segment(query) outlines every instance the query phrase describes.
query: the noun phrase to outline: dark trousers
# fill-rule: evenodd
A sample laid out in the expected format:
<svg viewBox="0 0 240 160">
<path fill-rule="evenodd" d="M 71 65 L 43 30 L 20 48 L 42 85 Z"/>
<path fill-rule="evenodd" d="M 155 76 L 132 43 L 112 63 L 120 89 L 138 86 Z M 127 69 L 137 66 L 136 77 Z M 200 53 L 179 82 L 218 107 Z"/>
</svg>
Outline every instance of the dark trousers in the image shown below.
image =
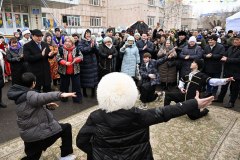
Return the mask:
<svg viewBox="0 0 240 160">
<path fill-rule="evenodd" d="M 230 98 L 229 102 L 233 103 L 234 104 L 238 96 L 239 91 L 240 87 L 240 81 L 239 79 L 235 79 L 235 81 L 231 81 L 231 84 L 230 82 L 225 85 L 224 84 L 221 88 L 221 91 L 219 95 L 218 94 L 218 99 L 221 100 L 223 100 L 227 92 L 227 91 L 230 83 Z"/>
<path fill-rule="evenodd" d="M 154 84 L 153 86 L 149 83 L 151 82 L 145 82 L 147 83 L 143 83 L 140 87 L 140 95 L 141 93 L 140 98 L 140 100 L 144 103 L 146 103 L 154 101 L 157 97 L 159 95 L 155 94 L 155 91 L 156 87 Z"/>
<path fill-rule="evenodd" d="M 0 88 L 0 103 L 2 103 L 2 88 Z"/>
<path fill-rule="evenodd" d="M 60 91 L 63 92 L 69 92 L 70 80 L 71 78 L 72 86 L 72 92 L 76 92 L 77 97 L 73 97 L 73 102 L 80 102 L 82 99 L 81 87 L 80 82 L 80 76 L 79 74 L 73 75 L 62 75 L 61 73 L 60 78 L 61 78 L 60 81 L 61 81 L 60 84 Z"/>
<path fill-rule="evenodd" d="M 62 144 L 60 148 L 61 150 L 61 157 L 64 157 L 68 155 L 73 153 L 72 142 L 72 129 L 71 124 L 65 123 L 67 124 L 60 124 L 62 128 L 62 131 L 54 135 L 43 140 L 32 142 L 24 142 L 25 148 L 26 157 L 22 158 L 22 160 L 39 160 L 43 151 L 44 151 L 53 144 L 55 143 L 58 138 L 61 138 L 62 140 Z"/>
<path fill-rule="evenodd" d="M 207 93 L 212 93 L 210 94 L 215 95 L 217 93 L 218 87 L 219 86 L 213 86 L 209 85 L 209 82 L 207 85 Z M 221 74 L 222 73 L 205 73 L 212 78 L 220 78 Z"/>
<path fill-rule="evenodd" d="M 37 83 L 36 84 L 36 85 L 34 89 L 40 92 L 41 92 L 42 89 L 43 91 L 44 92 L 50 92 L 51 90 L 51 84 L 47 85 L 41 85 Z"/>
<path fill-rule="evenodd" d="M 185 101 L 185 94 L 184 94 L 180 92 L 173 92 L 171 93 L 166 93 L 165 96 L 164 102 L 164 106 L 170 105 L 171 101 L 174 101 L 176 103 Z M 205 112 L 201 112 L 200 109 L 195 109 L 197 110 L 192 111 L 189 113 L 187 113 L 188 117 L 192 120 L 195 120 L 200 118 L 206 115 L 206 113 Z"/>
</svg>

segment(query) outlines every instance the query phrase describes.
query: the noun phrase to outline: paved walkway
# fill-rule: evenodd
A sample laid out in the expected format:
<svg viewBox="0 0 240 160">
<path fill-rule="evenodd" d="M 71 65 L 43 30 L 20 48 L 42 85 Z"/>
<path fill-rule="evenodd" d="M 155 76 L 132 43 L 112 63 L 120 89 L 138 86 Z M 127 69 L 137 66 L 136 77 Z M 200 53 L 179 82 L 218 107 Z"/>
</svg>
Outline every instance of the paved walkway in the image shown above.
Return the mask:
<svg viewBox="0 0 240 160">
<path fill-rule="evenodd" d="M 240 113 L 216 106 L 211 106 L 210 109 L 209 115 L 197 121 L 191 121 L 187 116 L 183 116 L 169 121 L 170 122 L 155 125 L 151 127 L 151 143 L 153 148 L 153 152 L 155 160 L 184 160 L 188 159 L 195 160 L 240 160 Z M 65 119 L 61 122 L 67 122 L 72 124 L 73 128 L 73 137 L 74 153 L 77 157 L 78 160 L 86 160 L 86 155 L 77 148 L 75 144 L 76 135 L 90 113 L 96 109 L 96 107 L 92 107 Z M 0 145 L 0 160 L 14 160 L 19 159 L 24 156 L 24 152 L 23 141 L 19 138 L 17 138 Z M 61 141 L 59 140 L 43 154 L 41 159 L 46 160 L 53 160 L 58 159 L 60 150 L 59 147 L 61 145 Z M 155 107 L 162 104 L 157 103 L 151 103 L 149 107 Z"/>
</svg>

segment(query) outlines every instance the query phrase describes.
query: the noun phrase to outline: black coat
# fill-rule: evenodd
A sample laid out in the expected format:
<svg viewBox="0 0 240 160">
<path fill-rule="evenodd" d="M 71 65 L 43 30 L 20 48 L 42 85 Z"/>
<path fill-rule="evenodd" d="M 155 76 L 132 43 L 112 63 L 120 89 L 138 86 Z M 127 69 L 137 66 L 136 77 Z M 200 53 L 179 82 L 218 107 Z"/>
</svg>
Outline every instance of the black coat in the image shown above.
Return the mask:
<svg viewBox="0 0 240 160">
<path fill-rule="evenodd" d="M 83 39 L 80 41 L 79 48 L 80 50 L 83 55 L 83 62 L 80 63 L 80 69 L 81 87 L 84 88 L 93 88 L 97 86 L 98 82 L 98 66 L 97 57 L 98 51 L 95 43 L 94 47 L 91 47 L 91 42 Z"/>
<path fill-rule="evenodd" d="M 204 56 L 204 72 L 207 73 L 221 73 L 222 69 L 222 62 L 220 60 L 222 57 L 225 51 L 225 49 L 223 45 L 217 43 L 212 49 L 211 49 L 209 45 L 207 45 L 204 49 L 203 58 Z M 211 53 L 212 53 L 212 57 L 208 58 L 205 56 L 210 53 Z"/>
<path fill-rule="evenodd" d="M 25 65 L 24 59 L 21 57 L 23 53 L 23 48 L 20 48 L 17 54 L 16 52 L 15 52 L 10 49 L 7 50 L 7 56 L 6 54 L 7 60 L 10 64 L 12 80 L 12 84 L 17 84 L 21 85 L 21 77 L 22 75 L 26 70 L 27 69 Z"/>
<path fill-rule="evenodd" d="M 116 58 L 118 54 L 117 50 L 116 50 L 115 46 L 113 46 L 109 49 L 105 44 L 103 44 L 99 46 L 99 66 L 100 68 L 98 69 L 105 69 L 109 72 L 107 73 L 113 72 L 115 71 L 116 63 Z M 112 55 L 112 58 L 110 59 L 107 57 L 110 55 Z"/>
<path fill-rule="evenodd" d="M 49 57 L 48 55 L 50 51 L 50 49 L 47 43 L 43 42 L 41 42 L 41 46 L 42 50 L 40 50 L 40 49 L 36 43 L 34 42 L 36 41 L 31 40 L 31 41 L 27 43 L 23 46 L 23 50 L 24 58 L 28 63 L 28 71 L 33 73 L 36 77 L 37 78 L 36 83 L 39 85 L 49 85 L 51 84 L 50 65 L 48 61 L 48 58 L 52 58 L 54 57 Z M 46 48 L 45 56 L 42 56 L 42 51 L 45 48 Z"/>
<path fill-rule="evenodd" d="M 152 148 L 151 148 L 149 132 L 149 126 L 159 123 L 168 121 L 172 118 L 178 117 L 196 110 L 198 105 L 196 100 L 190 100 L 188 101 L 169 106 L 154 108 L 155 109 L 142 110 L 134 107 L 128 111 L 123 109 L 109 113 L 107 113 L 100 109 L 95 111 L 91 113 L 83 127 L 80 130 L 77 136 L 76 143 L 78 148 L 88 154 L 88 160 L 153 160 Z"/>
<path fill-rule="evenodd" d="M 239 67 L 240 63 L 240 47 L 231 46 L 227 51 L 225 55 L 223 55 L 227 57 L 227 61 L 224 64 L 224 77 L 229 77 L 233 76 L 236 79 L 240 79 L 240 65 Z"/>
<path fill-rule="evenodd" d="M 154 50 L 154 46 L 152 42 L 151 41 L 147 41 L 146 43 L 142 40 L 140 40 L 136 42 L 136 44 L 139 50 L 140 60 L 142 64 L 143 58 L 144 53 L 148 53 L 147 52 L 151 54 L 153 54 Z M 146 44 L 147 46 L 147 47 L 144 51 L 143 49 Z"/>
</svg>

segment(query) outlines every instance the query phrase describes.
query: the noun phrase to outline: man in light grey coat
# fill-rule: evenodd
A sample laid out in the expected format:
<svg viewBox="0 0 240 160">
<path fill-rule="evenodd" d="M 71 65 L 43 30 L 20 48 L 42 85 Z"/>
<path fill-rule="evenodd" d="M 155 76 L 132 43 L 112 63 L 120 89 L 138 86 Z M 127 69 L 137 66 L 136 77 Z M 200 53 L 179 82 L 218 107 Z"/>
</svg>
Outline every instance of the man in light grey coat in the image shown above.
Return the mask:
<svg viewBox="0 0 240 160">
<path fill-rule="evenodd" d="M 17 105 L 16 111 L 17 115 L 17 123 L 20 130 L 20 135 L 24 142 L 25 148 L 26 157 L 22 158 L 24 160 L 37 160 L 41 157 L 42 151 L 44 151 L 50 146 L 59 138 L 61 137 L 62 141 L 61 152 L 61 160 L 72 160 L 76 158 L 73 154 L 72 141 L 72 132 L 71 125 L 67 123 L 65 124 L 60 124 L 53 118 L 53 114 L 48 110 L 55 109 L 58 105 L 52 102 L 60 100 L 61 98 L 70 97 L 76 97 L 75 93 L 47 92 L 49 93 L 39 93 L 33 89 L 36 84 L 36 77 L 32 73 L 28 72 L 22 75 L 22 85 L 13 85 L 8 92 L 7 95 L 9 99 L 14 100 Z"/>
</svg>

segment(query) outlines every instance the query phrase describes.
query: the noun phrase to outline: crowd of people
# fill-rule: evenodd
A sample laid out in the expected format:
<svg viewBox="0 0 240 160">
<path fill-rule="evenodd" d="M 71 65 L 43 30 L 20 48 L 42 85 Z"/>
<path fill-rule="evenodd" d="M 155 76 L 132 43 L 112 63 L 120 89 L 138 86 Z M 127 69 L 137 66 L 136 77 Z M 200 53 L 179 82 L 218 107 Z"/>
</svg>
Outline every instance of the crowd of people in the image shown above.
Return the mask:
<svg viewBox="0 0 240 160">
<path fill-rule="evenodd" d="M 1 54 L 1 64 L 3 80 L 2 86 L 11 79 L 12 84 L 21 84 L 21 75 L 27 71 L 34 73 L 37 77 L 36 90 L 47 92 L 58 89 L 63 92 L 68 92 L 71 79 L 72 85 L 72 91 L 77 93 L 77 98 L 73 98 L 73 102 L 82 103 L 82 98 L 88 96 L 86 89 L 91 88 L 91 97 L 95 97 L 95 91 L 98 83 L 104 75 L 113 72 L 122 72 L 127 74 L 133 78 L 139 86 L 146 86 L 144 87 L 139 87 L 140 91 L 150 87 L 145 82 L 155 81 L 149 85 L 155 87 L 160 86 L 162 90 L 167 90 L 172 87 L 176 86 L 180 79 L 191 72 L 191 63 L 196 59 L 200 59 L 204 60 L 204 65 L 202 68 L 202 72 L 213 78 L 220 78 L 221 74 L 224 78 L 230 77 L 234 77 L 235 81 L 227 84 L 223 86 L 218 97 L 216 95 L 218 88 L 217 86 L 210 86 L 208 83 L 205 91 L 207 96 L 214 95 L 217 102 L 222 102 L 230 83 L 230 99 L 229 104 L 225 107 L 233 107 L 239 92 L 239 85 L 240 71 L 237 66 L 238 65 L 239 45 L 240 45 L 238 32 L 228 31 L 225 35 L 223 30 L 219 31 L 215 30 L 207 31 L 174 31 L 176 30 L 164 31 L 158 27 L 147 32 L 139 33 L 136 29 L 134 35 L 131 35 L 124 30 L 115 34 L 112 28 L 107 29 L 106 32 L 98 33 L 96 36 L 88 29 L 81 34 L 75 33 L 71 35 L 67 35 L 58 28 L 55 28 L 54 33 L 37 30 L 26 30 L 13 33 L 14 37 L 10 38 L 7 44 L 3 34 L 0 38 Z M 160 64 L 144 63 L 144 54 L 146 53 L 150 54 L 145 56 L 157 61 L 163 59 L 168 56 L 167 60 Z M 148 97 L 143 97 L 142 106 L 146 106 Z M 0 106 L 3 108 L 7 106 L 1 101 Z M 65 102 L 69 100 L 66 98 L 61 100 Z M 147 92 L 142 91 L 143 95 Z M 147 68 L 148 72 L 143 70 Z"/>
<path fill-rule="evenodd" d="M 60 137 L 62 138 L 61 156 L 75 159 L 72 155 L 72 143 L 67 142 L 71 138 L 71 124 L 57 124 L 48 110 L 54 109 L 57 104 L 49 102 L 57 100 L 67 102 L 69 97 L 72 97 L 73 102 L 81 104 L 84 97 L 88 97 L 87 90 L 91 89 L 91 97 L 96 97 L 96 88 L 100 91 L 98 84 L 102 79 L 109 80 L 104 84 L 105 90 L 97 95 L 100 108 L 105 112 L 97 111 L 92 118 L 91 114 L 86 124 L 80 131 L 77 140 L 78 147 L 88 154 L 90 159 L 95 159 L 93 152 L 102 156 L 106 151 L 103 147 L 110 147 L 100 142 L 107 142 L 106 138 L 100 140 L 94 144 L 102 147 L 93 149 L 89 146 L 93 132 L 97 129 L 92 123 L 97 124 L 102 121 L 108 124 L 102 117 L 109 118 L 108 112 L 119 111 L 124 117 L 133 114 L 135 118 L 159 115 L 154 118 L 144 122 L 139 120 L 139 124 L 132 126 L 136 129 L 144 123 L 144 128 L 139 135 L 146 134 L 149 126 L 184 114 L 188 115 L 190 119 L 195 120 L 204 116 L 209 112 L 207 109 L 199 110 L 213 101 L 222 103 L 230 84 L 230 100 L 225 107 L 230 108 L 234 107 L 240 88 L 240 70 L 239 66 L 240 60 L 240 35 L 230 30 L 225 36 L 223 31 L 212 30 L 208 31 L 194 31 L 190 32 L 170 30 L 165 32 L 158 27 L 141 33 L 137 31 L 132 35 L 124 30 L 119 33 L 110 28 L 96 36 L 88 28 L 82 34 L 75 33 L 71 35 L 62 34 L 60 28 L 55 28 L 54 32 L 43 32 L 37 29 L 14 33 L 7 43 L 2 34 L 0 38 L 1 54 L 0 85 L 1 89 L 7 81 L 12 81 L 12 86 L 8 93 L 8 97 L 21 107 L 17 111 L 20 134 L 25 143 L 25 152 L 27 156 L 22 159 L 39 159 L 43 150 L 45 150 Z M 141 110 L 148 109 L 147 103 L 159 100 L 165 93 L 164 105 L 169 106 L 171 101 L 187 103 L 183 105 L 188 107 L 190 102 L 195 104 L 178 113 L 179 108 L 182 108 L 182 103 L 173 106 L 173 110 L 168 108 L 158 109 L 154 114 L 152 109 L 145 112 L 131 110 L 136 101 L 136 96 L 131 100 L 121 92 L 126 86 L 120 87 L 126 83 L 113 78 L 111 83 L 108 75 L 113 72 L 120 72 L 128 76 L 130 80 L 120 74 L 119 79 L 126 80 L 131 88 L 131 80 L 139 87 L 141 104 L 137 107 Z M 27 113 L 33 115 L 37 113 L 45 115 L 51 122 L 50 128 L 44 118 L 38 115 L 26 120 Z M 175 93 L 155 91 L 159 85 L 161 91 L 165 91 L 178 85 L 179 91 Z M 204 92 L 205 104 L 200 100 L 196 91 Z M 149 147 L 146 159 L 152 159 L 151 148 L 146 140 L 146 146 Z M 123 102 L 117 104 L 114 96 L 124 97 Z M 2 102 L 2 92 L 0 92 L 0 108 L 8 107 Z M 42 126 L 34 121 L 36 117 L 43 122 Z M 222 85 L 220 95 L 216 96 L 219 85 Z M 29 129 L 30 122 L 33 130 L 39 130 L 38 134 Z M 129 113 L 120 112 L 126 108 L 132 111 Z M 176 111 L 176 115 L 168 115 L 168 112 Z M 109 83 L 109 93 L 113 89 L 110 94 L 105 93 Z M 71 85 L 73 93 L 67 94 Z M 32 107 L 46 105 L 41 109 Z M 133 88 L 129 93 L 136 94 Z M 104 107 L 109 106 L 113 106 L 112 110 Z M 116 141 L 116 146 L 123 143 Z M 196 95 L 196 101 L 192 101 Z M 107 135 L 109 130 L 105 128 Z M 50 92 L 58 90 L 61 92 Z"/>
</svg>

